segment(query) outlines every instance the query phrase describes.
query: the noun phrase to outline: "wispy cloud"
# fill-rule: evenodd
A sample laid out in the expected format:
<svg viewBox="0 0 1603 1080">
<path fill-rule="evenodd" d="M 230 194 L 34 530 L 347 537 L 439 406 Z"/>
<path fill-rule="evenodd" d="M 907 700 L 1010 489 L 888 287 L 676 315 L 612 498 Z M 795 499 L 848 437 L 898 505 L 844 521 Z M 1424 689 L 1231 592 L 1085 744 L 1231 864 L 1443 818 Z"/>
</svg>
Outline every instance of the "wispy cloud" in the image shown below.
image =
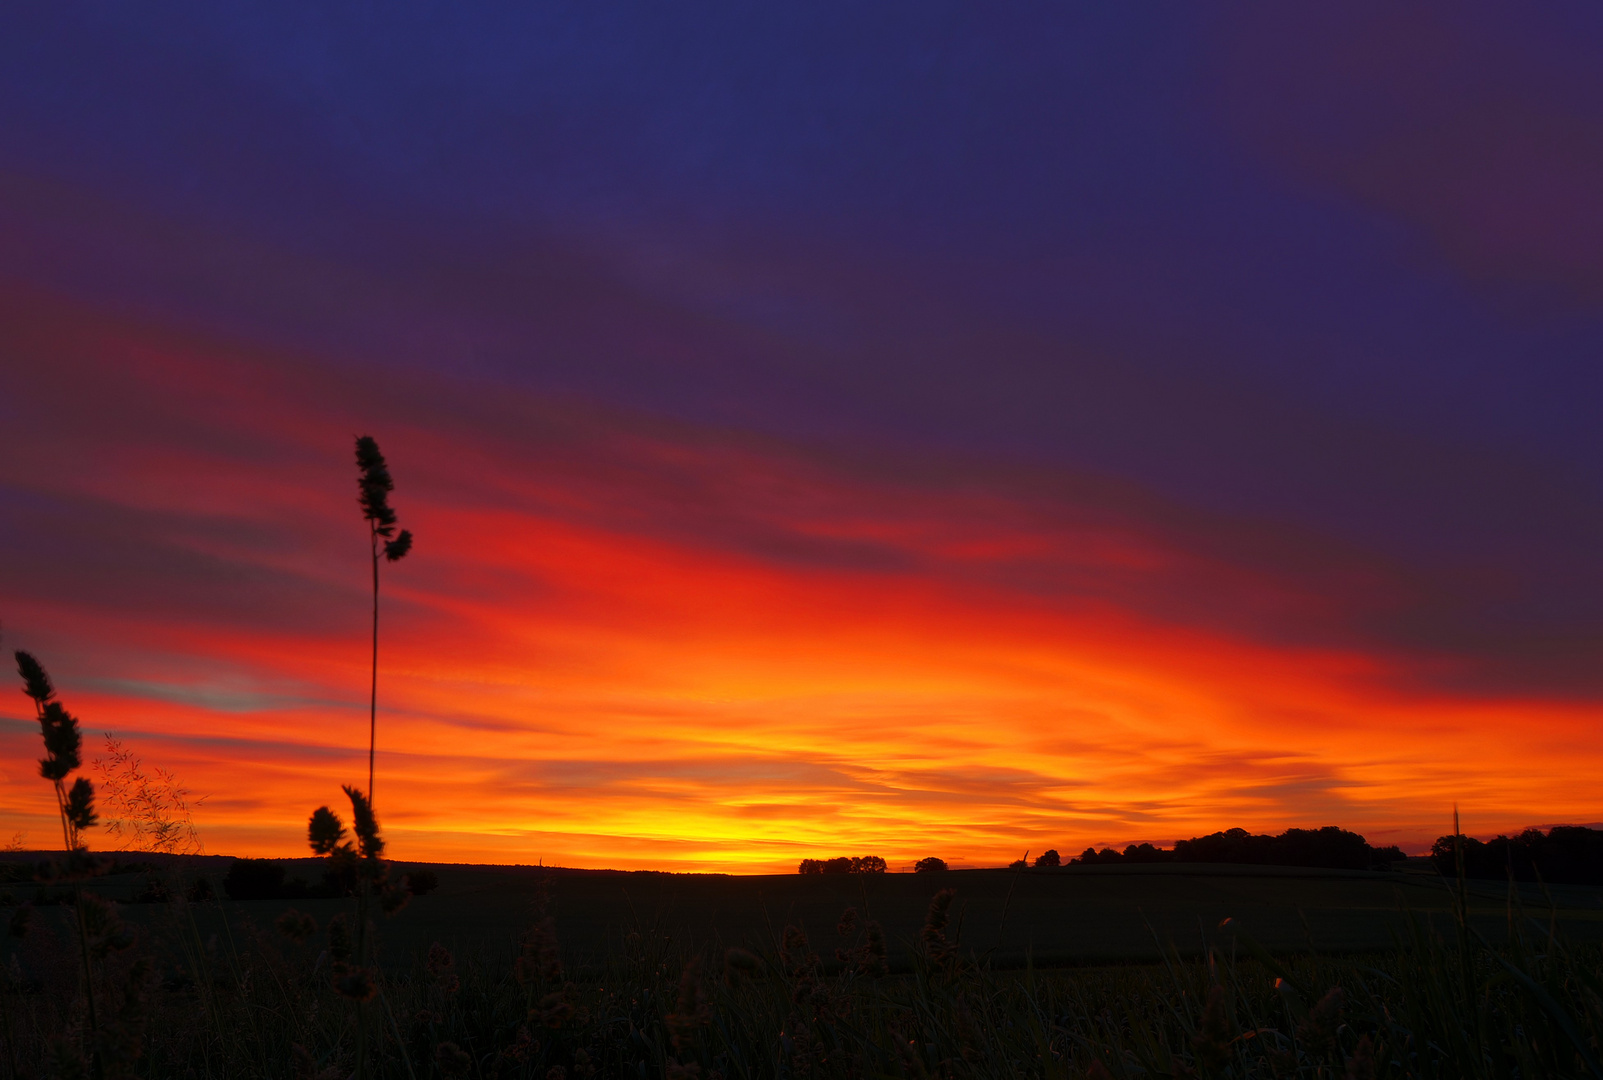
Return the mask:
<svg viewBox="0 0 1603 1080">
<path fill-rule="evenodd" d="M 1284 523 L 1199 510 L 1119 480 L 982 459 L 789 442 L 417 374 L 371 377 L 40 302 L 6 324 L 18 399 L 4 432 L 1 584 L 8 641 L 39 651 L 90 731 L 113 730 L 210 797 L 198 819 L 213 850 L 297 852 L 306 811 L 358 772 L 365 727 L 364 549 L 346 448 L 353 429 L 381 432 L 419 549 L 386 583 L 380 758 L 386 819 L 401 857 L 535 859 L 591 865 L 769 868 L 837 850 L 996 863 L 1031 849 L 1182 836 L 1226 826 L 1344 825 L 1414 842 L 1439 834 L 1455 799 L 1489 829 L 1596 812 L 1588 802 L 1600 677 L 1583 646 L 1598 628 L 1554 622 L 1575 649 L 1533 657 L 1474 619 L 1498 591 Z M 0 827 L 23 827 L 50 808 L 30 769 L 32 732 L 14 708 L 0 728 Z"/>
</svg>

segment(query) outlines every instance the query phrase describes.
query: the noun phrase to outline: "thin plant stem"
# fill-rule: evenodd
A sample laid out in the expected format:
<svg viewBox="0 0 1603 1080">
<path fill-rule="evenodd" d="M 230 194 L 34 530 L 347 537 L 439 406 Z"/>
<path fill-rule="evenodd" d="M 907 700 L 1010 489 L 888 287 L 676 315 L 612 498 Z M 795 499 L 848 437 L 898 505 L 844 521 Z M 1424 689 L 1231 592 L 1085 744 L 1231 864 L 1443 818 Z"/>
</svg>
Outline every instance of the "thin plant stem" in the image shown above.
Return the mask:
<svg viewBox="0 0 1603 1080">
<path fill-rule="evenodd" d="M 365 969 L 369 966 L 368 917 L 368 905 L 371 883 L 364 873 L 361 879 L 358 894 L 357 943 L 356 954 L 358 966 Z M 354 1004 L 356 1012 L 357 1057 L 356 1080 L 367 1080 L 369 1073 L 367 1054 L 367 1030 L 369 1018 L 366 1002 L 357 1000 Z"/>
<path fill-rule="evenodd" d="M 99 1028 L 91 962 L 83 911 L 83 897 L 81 885 L 75 881 L 73 887 L 74 905 L 83 970 L 88 1019 L 91 1036 L 91 1065 L 94 1076 L 99 1080 L 105 1072 L 97 1044 Z M 57 799 L 63 834 L 64 847 L 69 855 L 76 850 L 76 840 L 67 811 L 67 798 L 63 781 L 58 777 L 53 779 L 53 788 Z M 44 700 L 36 700 L 36 714 L 42 723 L 45 713 Z"/>
<path fill-rule="evenodd" d="M 416 1075 L 413 1068 L 407 1046 L 381 985 L 378 988 L 378 995 L 396 1039 L 404 1066 L 409 1077 L 416 1080 Z"/>
<path fill-rule="evenodd" d="M 370 522 L 370 531 L 372 566 L 373 606 L 372 629 L 372 653 L 370 695 L 370 732 L 368 802 L 373 805 L 375 751 L 376 745 L 376 695 L 379 611 L 379 540 L 377 527 Z"/>
<path fill-rule="evenodd" d="M 86 926 L 83 913 L 83 899 L 81 885 L 74 883 L 74 901 L 83 968 L 89 1025 L 92 1039 L 90 1050 L 92 1071 L 97 1080 L 104 1076 L 104 1068 L 98 1045 L 98 1020 Z"/>
</svg>

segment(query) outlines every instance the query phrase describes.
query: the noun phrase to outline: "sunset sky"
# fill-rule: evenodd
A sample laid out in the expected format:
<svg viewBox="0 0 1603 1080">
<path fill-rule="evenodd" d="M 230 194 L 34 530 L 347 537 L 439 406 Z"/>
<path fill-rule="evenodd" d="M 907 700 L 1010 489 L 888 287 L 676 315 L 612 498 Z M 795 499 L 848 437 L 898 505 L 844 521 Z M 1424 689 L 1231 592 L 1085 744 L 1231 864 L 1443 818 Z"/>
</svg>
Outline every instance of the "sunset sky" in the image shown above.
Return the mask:
<svg viewBox="0 0 1603 1080">
<path fill-rule="evenodd" d="M 1449 830 L 1455 802 L 1472 834 L 1603 819 L 1603 14 L 1597 5 L 999 8 L 930 4 L 343 6 L 9 6 L 0 29 L 0 634 L 43 660 L 97 753 L 106 732 L 187 785 L 209 853 L 303 855 L 307 814 L 366 776 L 369 578 L 351 440 L 376 436 L 397 479 L 393 502 L 417 546 L 384 575 L 376 805 L 396 858 L 759 872 L 842 853 L 994 866 L 1040 850 L 1335 823 L 1414 851 Z M 43 847 L 59 834 L 30 705 L 13 682 L 0 699 L 0 838 Z"/>
</svg>

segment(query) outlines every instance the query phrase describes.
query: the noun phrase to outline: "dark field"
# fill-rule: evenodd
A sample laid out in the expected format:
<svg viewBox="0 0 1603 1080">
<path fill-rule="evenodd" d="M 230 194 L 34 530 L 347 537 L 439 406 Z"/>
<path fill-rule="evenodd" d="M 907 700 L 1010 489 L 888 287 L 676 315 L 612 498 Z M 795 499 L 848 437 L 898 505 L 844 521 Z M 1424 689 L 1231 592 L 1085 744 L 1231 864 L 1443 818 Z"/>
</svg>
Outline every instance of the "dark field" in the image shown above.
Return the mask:
<svg viewBox="0 0 1603 1080">
<path fill-rule="evenodd" d="M 137 903 L 39 904 L 27 933 L 8 942 L 0 988 L 0 1074 L 6 1080 L 41 1074 L 86 1076 L 96 1046 L 112 1075 L 344 1080 L 349 1076 L 505 1080 L 952 1077 L 1288 1080 L 1603 1077 L 1596 1053 L 1603 1019 L 1603 888 L 1467 885 L 1462 904 L 1435 874 L 1170 865 L 919 874 L 738 877 L 436 865 L 439 888 L 373 924 L 381 942 L 376 967 L 348 967 L 359 899 Z M 102 898 L 131 901 L 148 883 L 140 873 L 115 873 L 81 885 Z M 176 887 L 200 874 L 220 884 L 230 860 L 201 858 L 163 871 Z M 102 1012 L 97 1035 L 85 1008 L 81 934 L 87 933 Z M 932 895 L 955 889 L 949 910 L 931 909 Z M 99 918 L 103 929 L 74 930 L 74 915 Z M 844 937 L 837 927 L 849 907 L 862 915 Z M 290 873 L 315 880 L 319 864 L 307 859 Z M 11 883 L 12 901 L 27 900 L 37 886 Z M 314 925 L 281 917 L 293 906 L 316 919 Z M 122 919 L 136 932 L 108 945 Z"/>
<path fill-rule="evenodd" d="M 1449 889 L 1434 873 L 1411 871 L 1385 873 L 1268 867 L 1196 866 L 1077 867 L 1054 871 L 960 870 L 934 874 L 724 876 L 590 871 L 494 866 L 436 865 L 440 886 L 383 923 L 384 952 L 390 963 L 404 963 L 436 940 L 461 953 L 507 956 L 529 926 L 535 902 L 542 889 L 569 962 L 589 964 L 617 951 L 629 932 L 657 931 L 687 945 L 739 945 L 768 948 L 787 924 L 798 924 L 817 940 L 827 939 L 847 906 L 884 924 L 894 966 L 906 966 L 933 893 L 945 887 L 958 890 L 951 918 L 962 947 L 1000 967 L 1040 966 L 1158 959 L 1158 941 L 1192 954 L 1222 939 L 1217 927 L 1226 917 L 1274 951 L 1337 953 L 1388 949 L 1408 910 L 1446 920 L 1452 907 Z M 1571 941 L 1603 941 L 1603 888 L 1520 886 L 1523 906 L 1544 920 L 1553 915 Z M 291 906 L 324 921 L 350 905 L 346 900 L 225 901 L 215 907 L 234 921 L 266 926 Z M 1506 936 L 1508 886 L 1489 882 L 1470 882 L 1471 923 L 1489 937 Z M 111 898 L 133 897 L 138 878 L 120 875 L 95 882 L 96 890 Z M 162 905 L 128 905 L 127 914 L 136 921 L 156 916 Z M 318 865 L 310 860 L 294 863 L 290 873 L 314 878 Z M 210 874 L 219 886 L 226 861 L 217 859 Z"/>
</svg>

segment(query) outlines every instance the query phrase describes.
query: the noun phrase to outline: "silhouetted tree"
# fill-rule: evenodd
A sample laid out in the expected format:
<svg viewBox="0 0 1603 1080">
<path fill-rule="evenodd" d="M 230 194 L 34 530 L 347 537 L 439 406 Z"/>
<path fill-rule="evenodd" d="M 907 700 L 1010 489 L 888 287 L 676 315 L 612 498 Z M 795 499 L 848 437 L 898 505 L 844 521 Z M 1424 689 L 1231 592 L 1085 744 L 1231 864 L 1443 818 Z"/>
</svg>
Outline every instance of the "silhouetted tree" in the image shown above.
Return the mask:
<svg viewBox="0 0 1603 1080">
<path fill-rule="evenodd" d="M 1035 859 L 1034 866 L 1039 869 L 1046 868 L 1058 868 L 1061 864 L 1061 859 L 1059 853 L 1054 849 L 1049 849 Z"/>
<path fill-rule="evenodd" d="M 1372 865 L 1381 868 L 1389 867 L 1391 863 L 1401 861 L 1407 857 L 1399 846 L 1391 845 L 1380 848 L 1373 848 L 1371 853 Z"/>
<path fill-rule="evenodd" d="M 1070 860 L 1071 864 L 1094 864 L 1117 863 L 1123 858 L 1117 850 L 1105 847 L 1099 851 L 1092 847 L 1088 847 L 1081 855 Z"/>
<path fill-rule="evenodd" d="M 1341 869 L 1369 869 L 1375 862 L 1372 848 L 1361 835 L 1333 826 L 1313 830 L 1292 828 L 1277 836 L 1250 834 L 1241 827 L 1177 842 L 1174 849 L 1174 860 L 1180 862 L 1229 863 L 1302 866 Z"/>
<path fill-rule="evenodd" d="M 1163 849 L 1149 843 L 1129 844 L 1122 853 L 1111 848 L 1088 848 L 1070 862 L 1082 865 L 1173 862 L 1234 863 L 1362 869 L 1386 865 L 1404 856 L 1397 847 L 1372 848 L 1361 835 L 1331 825 L 1316 830 L 1290 828 L 1278 836 L 1253 835 L 1240 827 L 1176 842 L 1173 849 Z"/>
<path fill-rule="evenodd" d="M 372 667 L 370 697 L 370 737 L 368 801 L 372 801 L 374 785 L 374 760 L 376 744 L 376 694 L 379 602 L 379 566 L 381 553 L 386 561 L 397 562 L 411 550 L 412 535 L 408 529 L 395 534 L 396 514 L 388 503 L 388 495 L 393 489 L 393 483 L 384 458 L 373 438 L 362 435 L 355 440 L 356 459 L 359 470 L 359 501 L 370 528 L 373 602 L 372 637 Z"/>
<path fill-rule="evenodd" d="M 805 875 L 816 874 L 859 873 L 884 873 L 888 869 L 884 859 L 878 856 L 845 857 L 841 856 L 825 860 L 811 859 L 801 860 L 797 872 Z"/>
<path fill-rule="evenodd" d="M 1140 844 L 1132 844 L 1127 846 L 1122 854 L 1122 862 L 1149 863 L 1167 862 L 1173 860 L 1173 851 L 1159 848 L 1147 841 Z"/>
<path fill-rule="evenodd" d="M 1469 836 L 1458 837 L 1462 846 L 1466 877 L 1505 880 L 1511 875 L 1518 881 L 1541 881 L 1558 884 L 1603 885 L 1603 831 L 1579 826 L 1555 826 L 1545 834 L 1537 829 L 1528 829 L 1514 837 L 1500 835 L 1485 843 Z M 1431 857 L 1435 868 L 1446 877 L 1457 877 L 1457 864 L 1454 835 L 1439 837 L 1432 846 Z"/>
<path fill-rule="evenodd" d="M 914 868 L 915 873 L 939 872 L 948 870 L 948 866 L 945 861 L 937 857 L 927 857 L 917 861 Z"/>
</svg>

